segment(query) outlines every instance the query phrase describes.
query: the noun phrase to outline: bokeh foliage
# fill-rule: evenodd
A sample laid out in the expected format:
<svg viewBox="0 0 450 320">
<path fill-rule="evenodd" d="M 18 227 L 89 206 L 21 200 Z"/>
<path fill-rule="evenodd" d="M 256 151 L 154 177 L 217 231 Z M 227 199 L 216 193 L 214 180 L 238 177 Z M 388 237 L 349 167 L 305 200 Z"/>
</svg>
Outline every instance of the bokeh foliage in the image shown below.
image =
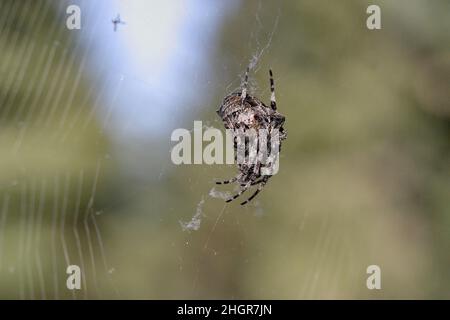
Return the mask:
<svg viewBox="0 0 450 320">
<path fill-rule="evenodd" d="M 178 127 L 192 128 L 193 119 L 221 127 L 215 112 L 230 86 L 239 86 L 239 77 L 252 57 L 261 54 L 251 79 L 254 92 L 268 101 L 268 67 L 274 70 L 279 110 L 286 115 L 288 138 L 283 146 L 280 170 L 253 204 L 245 208 L 207 196 L 215 178 L 229 178 L 237 172 L 233 166 L 172 166 L 169 153 L 163 163 L 155 163 L 158 179 L 128 176 L 115 161 L 115 150 L 99 123 L 94 98 L 89 89 L 96 86 L 84 67 L 79 75 L 80 57 L 76 34 L 65 29 L 66 2 L 2 0 L 0 10 L 0 189 L 2 205 L 8 199 L 7 221 L 3 223 L 3 249 L 0 266 L 1 296 L 5 298 L 72 298 L 65 288 L 67 253 L 71 263 L 84 265 L 87 287 L 75 294 L 75 298 L 277 298 L 450 298 L 450 201 L 450 117 L 450 4 L 446 1 L 249 1 L 241 2 L 233 14 L 224 17 L 210 62 L 212 99 L 204 100 L 204 107 L 177 123 Z M 365 27 L 366 7 L 374 2 L 382 7 L 382 30 L 370 31 Z M 373 263 L 382 269 L 382 291 L 366 289 L 366 268 Z M 199 231 L 184 232 L 178 222 L 189 220 L 198 208 L 204 213 Z M 152 145 L 148 152 L 166 155 L 170 137 Z M 39 274 L 36 252 L 41 252 L 43 279 Z M 191 82 L 192 90 L 205 90 L 205 83 Z M 38 225 L 39 201 L 43 199 L 42 223 Z"/>
</svg>

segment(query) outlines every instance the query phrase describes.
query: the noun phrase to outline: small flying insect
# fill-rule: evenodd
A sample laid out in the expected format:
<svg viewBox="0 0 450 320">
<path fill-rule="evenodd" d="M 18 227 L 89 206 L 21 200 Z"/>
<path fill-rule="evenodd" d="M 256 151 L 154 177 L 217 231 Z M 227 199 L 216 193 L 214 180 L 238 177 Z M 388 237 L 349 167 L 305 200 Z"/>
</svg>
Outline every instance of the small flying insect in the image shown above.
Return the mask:
<svg viewBox="0 0 450 320">
<path fill-rule="evenodd" d="M 121 20 L 119 13 L 112 21 L 112 22 L 114 26 L 114 32 L 118 31 L 117 30 L 118 23 L 119 24 L 126 24 L 125 22 Z"/>
</svg>

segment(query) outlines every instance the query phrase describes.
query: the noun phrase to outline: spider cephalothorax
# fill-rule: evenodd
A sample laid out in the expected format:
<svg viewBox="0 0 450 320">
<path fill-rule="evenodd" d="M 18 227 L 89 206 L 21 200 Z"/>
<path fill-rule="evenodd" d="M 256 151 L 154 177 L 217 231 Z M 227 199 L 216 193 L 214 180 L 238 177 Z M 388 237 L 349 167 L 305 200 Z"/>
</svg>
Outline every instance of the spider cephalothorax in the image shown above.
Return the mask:
<svg viewBox="0 0 450 320">
<path fill-rule="evenodd" d="M 257 133 L 259 139 L 260 132 L 267 132 L 269 135 L 277 130 L 278 148 L 281 148 L 281 143 L 288 136 L 283 126 L 285 121 L 285 117 L 277 111 L 275 95 L 275 90 L 272 72 L 273 71 L 269 70 L 270 77 L 271 99 L 269 108 L 258 98 L 248 94 L 248 76 L 249 68 L 247 68 L 243 84 L 241 89 L 226 96 L 217 112 L 222 119 L 226 129 L 246 131 L 252 130 Z M 271 174 L 263 174 L 262 169 L 272 166 L 274 163 L 265 163 L 259 158 L 254 162 L 248 162 L 238 163 L 239 174 L 232 179 L 215 183 L 220 184 L 237 183 L 240 187 L 240 191 L 235 195 L 225 201 L 229 202 L 235 199 L 252 186 L 257 185 L 257 189 L 248 199 L 241 203 L 242 206 L 252 200 L 261 190 L 272 176 Z M 245 145 L 245 156 L 248 156 L 250 152 L 248 145 Z M 269 137 L 266 141 L 269 150 L 272 142 Z M 237 142 L 235 137 L 234 144 L 235 152 L 237 152 Z M 261 149 L 259 143 L 257 149 Z"/>
</svg>

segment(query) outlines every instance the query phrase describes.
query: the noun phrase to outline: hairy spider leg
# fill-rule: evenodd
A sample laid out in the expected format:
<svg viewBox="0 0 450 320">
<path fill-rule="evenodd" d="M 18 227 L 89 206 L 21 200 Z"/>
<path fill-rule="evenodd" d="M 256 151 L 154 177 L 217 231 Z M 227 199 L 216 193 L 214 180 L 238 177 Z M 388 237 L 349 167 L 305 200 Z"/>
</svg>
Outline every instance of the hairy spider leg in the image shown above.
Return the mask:
<svg viewBox="0 0 450 320">
<path fill-rule="evenodd" d="M 232 178 L 232 179 L 221 181 L 216 181 L 215 183 L 219 185 L 223 184 L 227 184 L 232 183 L 238 180 L 242 175 L 243 174 L 238 174 L 238 175 Z"/>
<path fill-rule="evenodd" d="M 264 187 L 265 186 L 268 179 L 263 179 L 258 185 L 258 186 L 257 190 L 253 193 L 253 195 L 248 198 L 248 199 L 241 203 L 241 205 L 244 205 L 248 203 L 254 198 L 257 196 L 257 195 Z"/>
<path fill-rule="evenodd" d="M 271 104 L 270 102 L 271 107 L 274 111 L 277 110 L 276 102 L 275 91 L 275 87 L 274 83 L 273 74 L 271 69 L 269 69 L 270 82 L 271 98 Z"/>
<path fill-rule="evenodd" d="M 259 184 L 263 182 L 267 182 L 268 179 L 267 176 L 265 176 L 251 183 L 252 186 Z"/>
<path fill-rule="evenodd" d="M 257 177 L 254 179 L 251 177 L 251 174 L 247 174 L 245 180 L 251 180 L 250 183 L 251 183 L 250 185 L 252 186 L 260 182 L 264 179 L 264 177 L 257 181 L 254 180 L 257 178 Z M 258 174 L 259 175 L 260 166 L 262 166 L 258 163 L 256 164 L 255 164 L 253 172 L 254 174 Z M 246 186 L 246 183 L 241 183 L 240 186 L 242 187 Z M 259 169 L 256 169 L 257 168 Z M 241 175 L 242 177 L 242 174 Z M 251 182 L 252 181 L 254 182 Z"/>
<path fill-rule="evenodd" d="M 242 92 L 241 96 L 242 102 L 244 101 L 247 95 L 248 85 L 248 81 L 249 67 L 247 67 L 246 72 L 244 77 L 244 81 L 243 85 Z"/>
<path fill-rule="evenodd" d="M 239 192 L 232 197 L 226 200 L 226 202 L 230 202 L 234 200 L 244 193 L 250 186 L 250 182 L 248 183 L 242 188 L 241 189 Z"/>
</svg>

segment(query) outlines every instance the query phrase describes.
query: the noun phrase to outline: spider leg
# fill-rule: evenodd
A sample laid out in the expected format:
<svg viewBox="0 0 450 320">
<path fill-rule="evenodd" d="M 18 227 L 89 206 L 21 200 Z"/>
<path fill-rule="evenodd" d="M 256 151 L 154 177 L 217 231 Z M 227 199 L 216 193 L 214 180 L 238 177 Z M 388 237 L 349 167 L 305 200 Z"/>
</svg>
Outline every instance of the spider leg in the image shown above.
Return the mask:
<svg viewBox="0 0 450 320">
<path fill-rule="evenodd" d="M 248 85 L 248 81 L 249 67 L 247 67 L 246 72 L 244 77 L 244 81 L 242 90 L 241 97 L 242 101 L 244 101 L 247 95 Z"/>
<path fill-rule="evenodd" d="M 253 169 L 253 173 L 255 174 L 259 174 L 260 169 L 261 165 L 259 162 L 255 164 Z"/>
<path fill-rule="evenodd" d="M 260 179 L 255 181 L 251 183 L 252 186 L 262 183 L 265 179 L 266 178 L 262 178 Z"/>
<path fill-rule="evenodd" d="M 272 71 L 273 70 L 269 69 L 270 81 L 271 99 L 271 104 L 270 102 L 271 107 L 273 110 L 277 110 L 276 101 L 275 92 L 275 88 Z"/>
<path fill-rule="evenodd" d="M 238 175 L 228 180 L 220 181 L 216 181 L 215 183 L 219 185 L 223 184 L 227 184 L 232 183 L 238 180 L 242 175 L 243 174 L 238 174 Z"/>
<path fill-rule="evenodd" d="M 250 183 L 247 183 L 239 192 L 232 197 L 226 200 L 226 202 L 230 202 L 237 198 L 241 195 L 250 187 Z"/>
<path fill-rule="evenodd" d="M 254 166 L 253 173 L 256 174 L 259 172 L 260 168 L 260 164 L 258 163 L 257 162 Z M 264 180 L 265 179 L 264 177 L 257 181 L 251 182 L 250 181 L 250 186 L 254 185 Z M 244 187 L 248 184 L 246 183 L 241 183 L 240 186 L 242 187 Z M 250 178 L 251 181 L 250 175 L 247 175 L 246 181 L 247 180 Z M 242 174 L 239 175 L 242 176 Z"/>
<path fill-rule="evenodd" d="M 263 180 L 258 186 L 257 190 L 246 200 L 241 203 L 241 205 L 244 205 L 251 201 L 263 188 L 265 185 L 267 181 L 268 180 Z"/>
</svg>

